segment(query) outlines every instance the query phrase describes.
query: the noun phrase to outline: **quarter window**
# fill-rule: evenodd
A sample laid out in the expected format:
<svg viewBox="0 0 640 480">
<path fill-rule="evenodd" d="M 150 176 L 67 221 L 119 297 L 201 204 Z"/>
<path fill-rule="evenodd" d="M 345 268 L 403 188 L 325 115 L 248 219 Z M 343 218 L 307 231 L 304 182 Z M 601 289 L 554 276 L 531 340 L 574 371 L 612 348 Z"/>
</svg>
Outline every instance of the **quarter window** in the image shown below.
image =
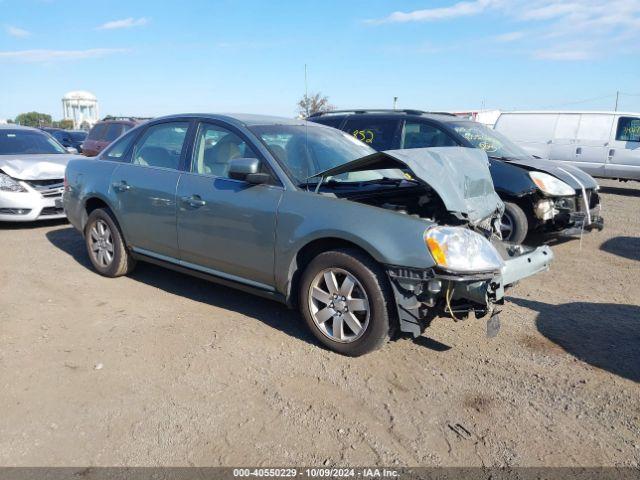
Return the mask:
<svg viewBox="0 0 640 480">
<path fill-rule="evenodd" d="M 616 141 L 633 142 L 640 142 L 640 118 L 627 117 L 623 117 L 618 120 L 616 135 Z"/>
<path fill-rule="evenodd" d="M 136 135 L 132 133 L 133 134 L 129 134 L 110 145 L 101 157 L 107 160 L 116 161 L 124 161 L 123 157 L 128 150 Z"/>
<path fill-rule="evenodd" d="M 132 164 L 173 169 L 178 169 L 180 164 L 180 160 L 185 138 L 188 130 L 189 122 L 171 122 L 154 125 L 146 130 L 134 149 Z"/>
<path fill-rule="evenodd" d="M 191 171 L 195 173 L 227 178 L 231 160 L 238 158 L 258 158 L 257 154 L 249 145 L 237 135 L 221 126 L 209 124 L 202 124 L 195 143 L 194 160 L 191 167 Z"/>
<path fill-rule="evenodd" d="M 404 128 L 402 137 L 401 148 L 408 149 L 438 147 L 448 147 L 457 145 L 453 139 L 445 132 L 432 124 L 420 122 L 406 122 Z"/>
</svg>

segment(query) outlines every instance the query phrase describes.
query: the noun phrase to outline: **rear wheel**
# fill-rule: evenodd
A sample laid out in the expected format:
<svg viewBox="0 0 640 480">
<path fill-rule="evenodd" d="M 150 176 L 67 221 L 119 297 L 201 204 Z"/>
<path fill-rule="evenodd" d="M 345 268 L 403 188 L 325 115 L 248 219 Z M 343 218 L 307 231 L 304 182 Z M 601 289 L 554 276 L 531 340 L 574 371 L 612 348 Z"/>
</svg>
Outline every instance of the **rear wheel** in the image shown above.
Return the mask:
<svg viewBox="0 0 640 480">
<path fill-rule="evenodd" d="M 359 356 L 379 348 L 389 339 L 393 304 L 392 296 L 384 273 L 377 263 L 357 250 L 343 249 L 328 251 L 320 254 L 312 260 L 303 274 L 300 290 L 300 308 L 308 326 L 315 336 L 325 345 L 336 352 L 351 356 Z"/>
<path fill-rule="evenodd" d="M 118 227 L 110 212 L 105 209 L 96 209 L 89 216 L 85 229 L 85 240 L 89 257 L 96 271 L 102 275 L 109 277 L 116 277 L 128 274 L 135 267 L 135 261 L 130 255 L 124 243 L 122 236 Z"/>
<path fill-rule="evenodd" d="M 522 243 L 526 238 L 528 231 L 528 220 L 524 211 L 517 204 L 509 202 L 505 202 L 505 210 L 501 219 L 501 223 L 500 227 L 503 239 L 503 240 L 518 244 Z"/>
</svg>

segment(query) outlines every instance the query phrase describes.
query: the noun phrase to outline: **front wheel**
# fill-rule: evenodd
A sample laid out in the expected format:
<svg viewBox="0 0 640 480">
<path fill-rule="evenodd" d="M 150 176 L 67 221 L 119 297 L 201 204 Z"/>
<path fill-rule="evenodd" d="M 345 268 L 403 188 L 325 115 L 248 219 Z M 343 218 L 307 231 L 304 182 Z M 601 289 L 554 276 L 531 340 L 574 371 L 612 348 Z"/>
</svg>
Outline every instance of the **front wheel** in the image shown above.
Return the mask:
<svg viewBox="0 0 640 480">
<path fill-rule="evenodd" d="M 528 220 L 524 211 L 517 204 L 509 202 L 505 202 L 505 210 L 501 219 L 501 223 L 500 227 L 503 240 L 517 244 L 521 244 L 525 239 L 528 233 Z"/>
<path fill-rule="evenodd" d="M 300 309 L 310 330 L 324 345 L 341 354 L 352 356 L 359 356 L 379 348 L 390 338 L 394 304 L 387 278 L 377 263 L 357 250 L 342 249 L 324 252 L 315 257 L 306 268 L 301 281 L 300 294 Z"/>
<path fill-rule="evenodd" d="M 104 276 L 111 277 L 116 277 L 128 274 L 135 267 L 135 261 L 128 252 L 119 229 L 109 210 L 103 209 L 96 209 L 90 214 L 85 227 L 85 240 L 88 253 L 92 264 L 96 271 Z"/>
</svg>

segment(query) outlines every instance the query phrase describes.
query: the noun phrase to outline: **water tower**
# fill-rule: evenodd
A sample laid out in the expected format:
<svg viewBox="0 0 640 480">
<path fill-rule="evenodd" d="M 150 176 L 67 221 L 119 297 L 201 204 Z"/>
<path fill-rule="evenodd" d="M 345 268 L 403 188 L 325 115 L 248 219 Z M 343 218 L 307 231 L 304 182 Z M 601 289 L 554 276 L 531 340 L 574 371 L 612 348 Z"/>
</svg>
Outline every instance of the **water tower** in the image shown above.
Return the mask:
<svg viewBox="0 0 640 480">
<path fill-rule="evenodd" d="M 63 115 L 64 120 L 73 120 L 74 129 L 84 128 L 88 129 L 98 121 L 98 104 L 96 96 L 89 92 L 85 91 L 73 91 L 64 95 L 62 99 Z"/>
</svg>

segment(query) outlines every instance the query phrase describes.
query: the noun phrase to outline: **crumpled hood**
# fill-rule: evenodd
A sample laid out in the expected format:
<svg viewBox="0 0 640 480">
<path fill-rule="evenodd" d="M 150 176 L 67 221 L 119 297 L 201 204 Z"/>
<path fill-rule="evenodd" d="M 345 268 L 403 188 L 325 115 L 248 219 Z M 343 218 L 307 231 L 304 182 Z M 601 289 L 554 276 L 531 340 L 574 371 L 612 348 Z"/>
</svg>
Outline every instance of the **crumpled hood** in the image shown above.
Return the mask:
<svg viewBox="0 0 640 480">
<path fill-rule="evenodd" d="M 530 170 L 536 170 L 545 173 L 551 174 L 569 185 L 576 190 L 580 190 L 583 186 L 587 189 L 597 188 L 598 184 L 592 176 L 580 169 L 567 163 L 544 159 L 531 158 L 526 160 L 521 159 L 515 160 L 508 160 L 508 163 L 522 166 Z"/>
<path fill-rule="evenodd" d="M 326 177 L 348 172 L 390 169 L 397 168 L 409 171 L 416 180 L 426 184 L 438 194 L 448 211 L 460 218 L 465 218 L 474 224 L 497 212 L 504 211 L 504 205 L 495 191 L 490 172 L 488 158 L 483 150 L 459 147 L 440 147 L 432 148 L 397 150 L 378 152 L 339 166 L 316 175 Z"/>
<path fill-rule="evenodd" d="M 78 155 L 70 154 L 35 154 L 31 155 L 0 155 L 0 170 L 12 177 L 21 180 L 40 180 L 63 179 L 66 167 L 69 161 L 75 158 L 79 158 Z"/>
</svg>

